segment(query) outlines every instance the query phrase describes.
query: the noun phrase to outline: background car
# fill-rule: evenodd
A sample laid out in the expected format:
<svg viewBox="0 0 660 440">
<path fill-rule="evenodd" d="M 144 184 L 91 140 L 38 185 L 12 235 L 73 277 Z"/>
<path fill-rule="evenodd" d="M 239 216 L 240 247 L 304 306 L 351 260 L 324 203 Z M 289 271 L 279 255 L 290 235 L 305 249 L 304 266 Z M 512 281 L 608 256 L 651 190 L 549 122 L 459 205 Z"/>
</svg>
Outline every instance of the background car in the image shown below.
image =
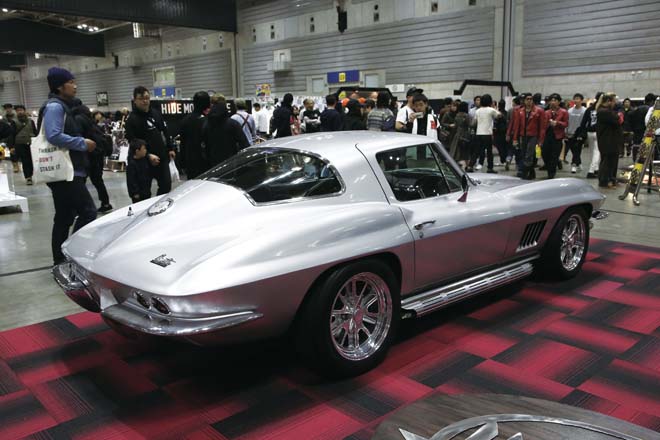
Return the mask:
<svg viewBox="0 0 660 440">
<path fill-rule="evenodd" d="M 54 269 L 55 277 L 70 297 L 84 307 L 101 313 L 106 321 L 121 332 L 166 336 L 200 344 L 232 343 L 277 336 L 291 330 L 302 353 L 313 366 L 332 376 L 357 375 L 380 363 L 392 343 L 401 318 L 419 316 L 540 271 L 564 280 L 578 274 L 588 251 L 590 217 L 595 214 L 605 198 L 586 183 L 575 179 L 558 179 L 529 183 L 513 177 L 474 174 L 472 178 L 463 173 L 438 142 L 426 137 L 395 133 L 343 132 L 300 136 L 271 141 L 248 149 L 166 195 L 123 208 L 82 228 L 62 246 L 69 262 Z"/>
</svg>

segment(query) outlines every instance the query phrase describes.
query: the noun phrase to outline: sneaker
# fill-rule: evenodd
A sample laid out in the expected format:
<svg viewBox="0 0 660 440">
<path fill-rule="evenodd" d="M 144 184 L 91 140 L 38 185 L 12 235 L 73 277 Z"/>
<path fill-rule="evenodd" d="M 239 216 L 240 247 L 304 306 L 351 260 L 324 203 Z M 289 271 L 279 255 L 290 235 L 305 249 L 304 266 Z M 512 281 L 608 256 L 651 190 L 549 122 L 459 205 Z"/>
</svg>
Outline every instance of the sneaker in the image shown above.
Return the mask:
<svg viewBox="0 0 660 440">
<path fill-rule="evenodd" d="M 559 170 L 563 170 L 563 166 L 561 161 L 557 163 L 557 167 Z"/>
<path fill-rule="evenodd" d="M 481 164 L 477 164 L 474 168 L 478 171 L 478 170 L 482 169 L 482 165 Z"/>
<path fill-rule="evenodd" d="M 110 204 L 106 204 L 108 205 L 101 205 L 101 207 L 96 210 L 100 213 L 105 213 L 110 211 L 113 210 L 113 206 Z"/>
<path fill-rule="evenodd" d="M 33 185 L 33 181 L 32 178 L 27 178 L 26 180 L 26 184 L 29 186 Z"/>
<path fill-rule="evenodd" d="M 507 161 L 505 164 L 505 171 L 509 171 L 510 169 L 510 161 Z"/>
<path fill-rule="evenodd" d="M 593 179 L 597 178 L 597 174 L 595 173 L 589 172 L 588 174 L 587 172 L 586 178 L 589 179 Z"/>
<path fill-rule="evenodd" d="M 571 168 L 571 172 L 572 174 L 576 174 L 577 170 L 576 166 L 572 166 Z"/>
<path fill-rule="evenodd" d="M 487 170 L 487 173 L 493 174 L 497 174 L 498 172 L 491 168 Z"/>
</svg>

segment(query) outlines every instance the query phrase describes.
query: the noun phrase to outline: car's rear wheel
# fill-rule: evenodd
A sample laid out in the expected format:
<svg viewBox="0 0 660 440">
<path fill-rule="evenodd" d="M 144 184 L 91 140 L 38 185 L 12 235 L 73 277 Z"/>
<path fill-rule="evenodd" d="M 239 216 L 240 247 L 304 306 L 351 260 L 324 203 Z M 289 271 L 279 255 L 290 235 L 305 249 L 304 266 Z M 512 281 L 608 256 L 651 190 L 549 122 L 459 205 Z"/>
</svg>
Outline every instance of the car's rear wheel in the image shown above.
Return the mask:
<svg viewBox="0 0 660 440">
<path fill-rule="evenodd" d="M 301 309 L 297 327 L 298 345 L 299 349 L 311 366 L 325 375 L 337 377 L 354 376 L 367 371 L 382 361 L 396 333 L 400 316 L 399 283 L 389 267 L 379 260 L 365 260 L 348 264 L 335 270 L 313 290 Z"/>
<path fill-rule="evenodd" d="M 562 215 L 552 231 L 547 241 L 540 260 L 538 266 L 542 274 L 550 278 L 566 280 L 575 277 L 580 271 L 588 253 L 589 237 L 588 217 L 584 209 L 577 207 L 569 209 Z"/>
</svg>

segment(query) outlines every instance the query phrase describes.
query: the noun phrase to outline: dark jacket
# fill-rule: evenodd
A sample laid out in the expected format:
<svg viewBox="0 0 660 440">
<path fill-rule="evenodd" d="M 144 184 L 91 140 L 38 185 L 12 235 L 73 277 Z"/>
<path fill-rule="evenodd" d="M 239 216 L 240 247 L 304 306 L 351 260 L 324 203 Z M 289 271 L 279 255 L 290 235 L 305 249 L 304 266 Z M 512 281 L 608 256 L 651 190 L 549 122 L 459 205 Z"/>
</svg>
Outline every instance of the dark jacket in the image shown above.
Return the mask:
<svg viewBox="0 0 660 440">
<path fill-rule="evenodd" d="M 366 130 L 366 124 L 362 115 L 360 106 L 358 102 L 353 100 L 347 105 L 348 110 L 348 114 L 345 115 L 343 130 L 351 131 L 356 130 Z"/>
<path fill-rule="evenodd" d="M 16 129 L 15 138 L 15 145 L 30 145 L 32 137 L 36 136 L 36 126 L 33 120 L 26 115 L 24 120 L 22 120 L 17 117 L 16 120 L 15 131 Z"/>
<path fill-rule="evenodd" d="M 109 156 L 112 152 L 112 146 L 100 128 L 94 121 L 89 108 L 78 101 L 71 111 L 72 114 L 80 127 L 83 137 L 90 139 L 96 142 L 96 148 L 89 154 L 92 156 Z"/>
<path fill-rule="evenodd" d="M 629 115 L 631 128 L 635 135 L 640 138 L 643 137 L 646 127 L 645 117 L 650 107 L 645 104 L 637 106 L 630 116 Z"/>
<path fill-rule="evenodd" d="M 596 130 L 598 142 L 598 148 L 601 154 L 618 154 L 620 146 L 623 146 L 623 136 L 622 119 L 619 113 L 608 108 L 600 108 L 597 112 Z"/>
<path fill-rule="evenodd" d="M 633 132 L 632 123 L 633 115 L 635 111 L 635 109 L 631 108 L 627 110 L 623 109 L 622 108 L 622 113 L 624 118 L 623 129 L 624 132 Z"/>
<path fill-rule="evenodd" d="M 291 131 L 292 115 L 292 108 L 289 106 L 283 104 L 274 111 L 273 116 L 273 122 L 271 132 L 277 130 L 275 138 L 287 137 L 292 135 Z"/>
<path fill-rule="evenodd" d="M 580 127 L 576 133 L 576 136 L 579 137 L 586 138 L 586 132 L 596 132 L 596 116 L 595 105 L 591 104 L 586 110 L 582 119 Z"/>
<path fill-rule="evenodd" d="M 6 117 L 2 119 L 7 122 L 9 126 L 9 131 L 6 131 L 2 138 L 0 138 L 0 142 L 4 142 L 8 147 L 13 148 L 15 145 L 15 138 L 17 127 L 15 120 L 12 118 L 6 118 Z"/>
<path fill-rule="evenodd" d="M 11 133 L 12 128 L 10 124 L 3 119 L 1 120 L 0 121 L 0 139 L 2 139 L 10 135 Z"/>
<path fill-rule="evenodd" d="M 166 164 L 169 163 L 168 150 L 174 150 L 173 146 L 168 144 L 167 127 L 160 113 L 151 109 L 147 112 L 143 112 L 133 105 L 133 110 L 130 114 L 125 124 L 125 137 L 129 142 L 134 139 L 141 139 L 146 142 L 148 153 L 153 154 L 159 157 L 162 163 Z"/>
<path fill-rule="evenodd" d="M 320 117 L 321 121 L 321 131 L 324 132 L 341 131 L 343 128 L 343 124 L 344 122 L 342 116 L 336 109 L 332 108 L 326 108 L 322 113 Z"/>
<path fill-rule="evenodd" d="M 151 197 L 151 179 L 149 164 L 147 157 L 137 160 L 132 157 L 129 157 L 126 169 L 126 179 L 129 196 L 135 201 L 138 201 L 134 197 L 135 195 L 139 195 L 139 200 L 144 200 Z"/>
<path fill-rule="evenodd" d="M 193 112 L 184 119 L 181 125 L 180 131 L 181 139 L 181 149 L 180 154 L 181 166 L 185 169 L 187 177 L 191 179 L 196 177 L 209 169 L 210 165 L 206 153 L 205 145 L 203 145 L 203 132 L 207 129 L 208 119 L 201 113 Z"/>
<path fill-rule="evenodd" d="M 206 153 L 209 166 L 212 167 L 220 163 L 234 155 L 240 150 L 249 146 L 249 143 L 239 123 L 231 118 L 230 114 L 225 105 L 214 105 L 207 116 L 208 121 L 203 134 L 203 138 L 206 146 Z"/>
<path fill-rule="evenodd" d="M 51 93 L 48 99 L 40 109 L 37 126 L 39 131 L 40 129 L 46 105 L 54 101 L 62 106 L 66 115 L 65 118 L 63 132 L 68 135 L 74 137 L 84 137 L 82 129 L 72 112 L 73 102 L 63 100 L 58 95 Z M 86 174 L 89 167 L 88 153 L 86 152 L 70 149 L 69 152 L 74 171 Z"/>
</svg>

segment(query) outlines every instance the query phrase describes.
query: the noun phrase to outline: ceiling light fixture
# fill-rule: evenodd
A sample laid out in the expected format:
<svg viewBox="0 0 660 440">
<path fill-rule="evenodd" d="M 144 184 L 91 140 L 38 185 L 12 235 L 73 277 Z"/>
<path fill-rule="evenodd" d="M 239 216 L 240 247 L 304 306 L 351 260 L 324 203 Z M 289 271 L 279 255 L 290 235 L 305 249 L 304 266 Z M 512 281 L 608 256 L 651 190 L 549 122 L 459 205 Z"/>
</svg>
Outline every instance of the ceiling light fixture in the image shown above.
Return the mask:
<svg viewBox="0 0 660 440">
<path fill-rule="evenodd" d="M 83 29 L 82 25 L 77 25 L 77 28 L 81 30 Z"/>
<path fill-rule="evenodd" d="M 86 29 L 88 26 L 87 24 L 82 24 L 82 27 Z"/>
<path fill-rule="evenodd" d="M 7 13 L 10 11 L 6 8 L 2 8 L 2 12 Z"/>
</svg>

